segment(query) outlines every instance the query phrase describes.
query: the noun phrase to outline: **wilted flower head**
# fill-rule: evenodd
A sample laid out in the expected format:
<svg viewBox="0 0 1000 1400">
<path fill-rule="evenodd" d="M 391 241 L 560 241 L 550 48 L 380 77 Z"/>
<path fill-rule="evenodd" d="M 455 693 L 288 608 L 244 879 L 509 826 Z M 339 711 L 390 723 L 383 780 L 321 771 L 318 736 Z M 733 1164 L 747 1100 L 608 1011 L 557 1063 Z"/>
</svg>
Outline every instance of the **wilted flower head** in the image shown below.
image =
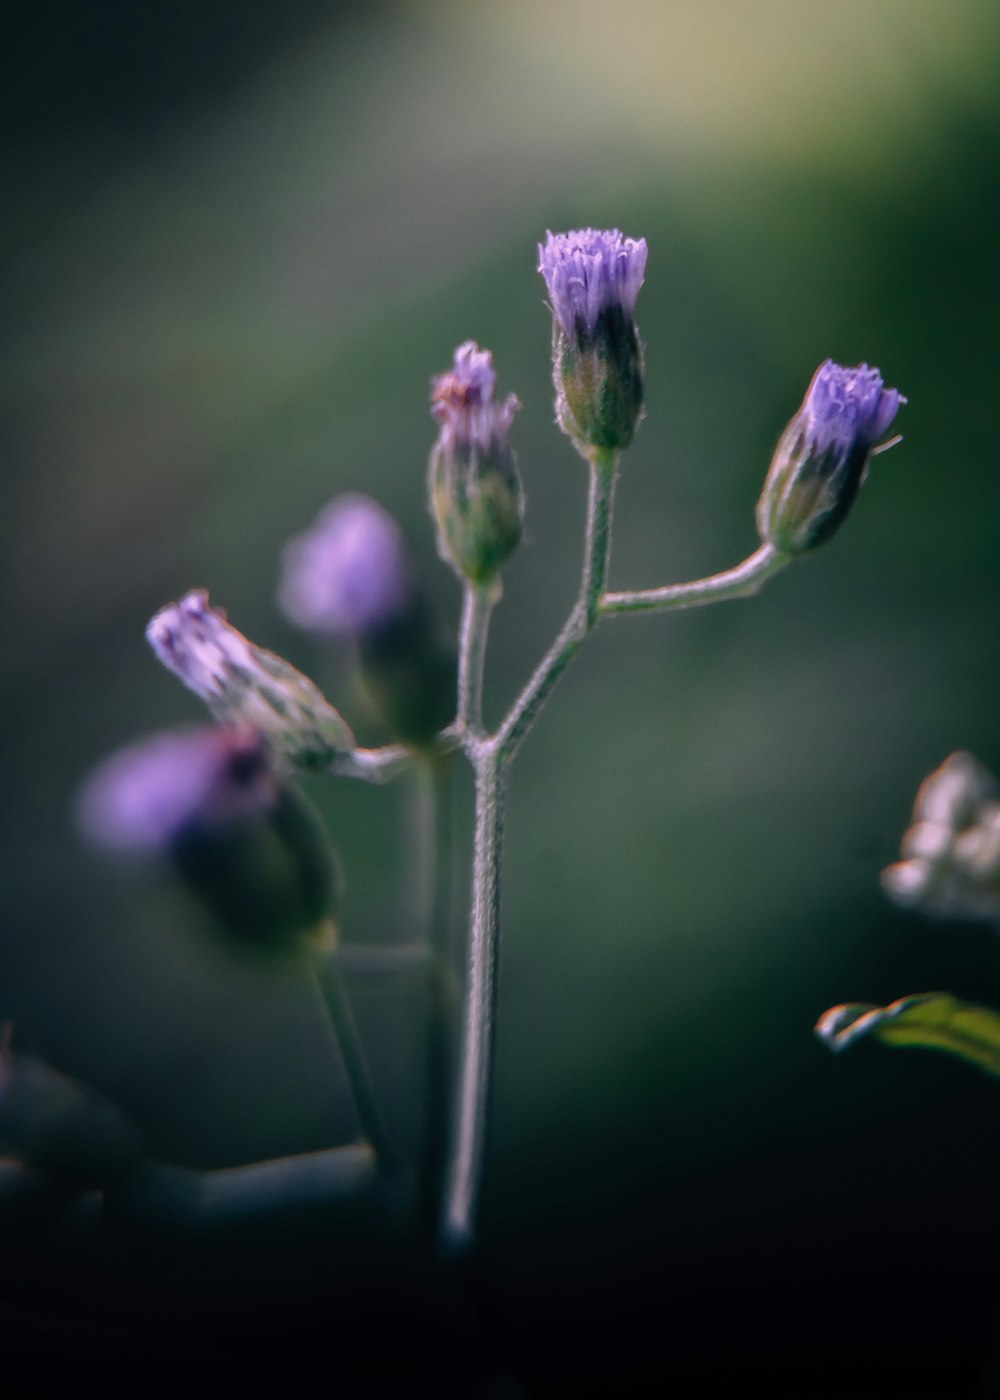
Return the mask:
<svg viewBox="0 0 1000 1400">
<path fill-rule="evenodd" d="M 827 359 L 816 371 L 802 405 L 779 440 L 756 512 L 761 538 L 786 553 L 802 553 L 830 539 L 846 516 L 856 496 L 872 451 L 884 436 L 905 399 L 897 390 L 884 388 L 880 372 L 864 364 L 846 369 Z"/>
<path fill-rule="evenodd" d="M 361 494 L 349 494 L 336 498 L 321 513 L 312 527 L 286 546 L 279 597 L 284 610 L 293 621 L 308 629 L 329 634 L 358 637 L 387 623 L 407 607 L 410 588 L 409 572 L 403 536 L 395 521 L 373 499 Z"/>
<path fill-rule="evenodd" d="M 295 945 L 330 919 L 334 911 L 335 884 L 331 852 L 312 812 L 280 773 L 268 742 L 252 729 L 235 727 L 159 734 L 117 753 L 100 766 L 84 786 L 77 810 L 82 831 L 93 843 L 117 852 L 156 857 L 170 865 L 230 935 L 261 948 Z"/>
<path fill-rule="evenodd" d="M 159 660 L 206 703 L 214 718 L 224 724 L 247 724 L 265 734 L 282 753 L 294 762 L 311 767 L 332 761 L 338 754 L 352 750 L 355 742 L 349 728 L 312 682 L 277 655 L 257 647 L 227 621 L 224 610 L 211 608 L 206 591 L 196 589 L 154 615 L 145 634 Z"/>
<path fill-rule="evenodd" d="M 929 915 L 968 919 L 981 919 L 1000 925 L 1000 792 L 992 775 L 968 752 L 956 752 L 923 781 L 917 795 L 910 824 L 901 843 L 901 859 L 882 873 L 882 886 L 893 902 Z"/>
<path fill-rule="evenodd" d="M 441 426 L 440 439 L 467 446 L 486 456 L 499 446 L 506 447 L 506 438 L 520 404 L 512 393 L 500 402 L 494 402 L 496 379 L 490 351 L 480 349 L 475 341 L 466 341 L 455 350 L 452 369 L 433 378 L 431 396 L 432 414 Z"/>
<path fill-rule="evenodd" d="M 496 379 L 490 354 L 470 340 L 457 348 L 452 369 L 432 379 L 431 411 L 441 427 L 431 455 L 429 482 L 432 508 L 438 527 L 439 554 L 465 576 L 478 584 L 490 578 L 509 556 L 520 540 L 524 500 L 514 457 L 508 442 L 508 433 L 519 404 L 513 393 L 498 403 L 494 399 Z"/>
<path fill-rule="evenodd" d="M 590 449 L 613 450 L 628 446 L 643 410 L 643 364 L 634 317 L 636 299 L 644 278 L 647 255 L 646 240 L 625 238 L 618 229 L 600 231 L 589 228 L 561 234 L 547 233 L 546 243 L 539 245 L 539 271 L 545 280 L 553 317 L 553 356 L 558 422 L 586 456 Z"/>
</svg>

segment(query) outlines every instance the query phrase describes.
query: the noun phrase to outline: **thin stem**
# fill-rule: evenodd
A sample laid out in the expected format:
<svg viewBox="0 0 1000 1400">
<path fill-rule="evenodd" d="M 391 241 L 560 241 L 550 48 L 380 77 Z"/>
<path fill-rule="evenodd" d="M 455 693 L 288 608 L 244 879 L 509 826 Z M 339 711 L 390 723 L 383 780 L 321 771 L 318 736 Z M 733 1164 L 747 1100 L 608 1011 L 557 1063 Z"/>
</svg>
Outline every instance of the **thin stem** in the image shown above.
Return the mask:
<svg viewBox="0 0 1000 1400">
<path fill-rule="evenodd" d="M 425 1073 L 425 1106 L 419 1176 L 420 1201 L 432 1227 L 439 1207 L 441 1184 L 448 1143 L 449 1109 L 454 1059 L 454 1014 L 458 1002 L 451 944 L 452 808 L 451 764 L 448 758 L 437 758 L 428 765 L 427 780 L 430 796 L 428 819 L 433 823 L 433 898 L 422 935 L 429 952 L 426 964 L 427 1026 Z"/>
<path fill-rule="evenodd" d="M 376 1159 L 369 1145 L 351 1145 L 234 1168 L 206 1171 L 178 1167 L 151 1160 L 144 1161 L 136 1175 L 105 1194 L 106 1213 L 115 1220 L 151 1225 L 203 1229 L 233 1224 L 303 1207 L 328 1207 L 340 1201 L 354 1204 L 375 1185 Z"/>
<path fill-rule="evenodd" d="M 616 454 L 598 455 L 590 465 L 589 490 L 583 566 L 579 594 L 570 615 L 549 651 L 542 660 L 500 727 L 494 741 L 500 754 L 506 759 L 510 758 L 531 726 L 546 698 L 600 615 L 600 602 L 606 582 L 610 555 L 613 498 L 617 463 Z"/>
<path fill-rule="evenodd" d="M 399 1159 L 386 1131 L 360 1037 L 340 970 L 334 959 L 324 962 L 322 981 L 314 970 L 313 977 L 319 995 L 326 1007 L 335 1032 L 363 1134 L 375 1152 L 382 1171 L 392 1173 L 399 1169 Z"/>
<path fill-rule="evenodd" d="M 452 1128 L 441 1230 L 443 1243 L 460 1250 L 471 1243 L 482 1175 L 489 1114 L 495 1042 L 496 983 L 500 932 L 500 885 L 503 839 L 505 764 L 492 745 L 482 745 L 476 757 L 475 830 L 469 959 L 463 1019 L 456 1106 Z"/>
<path fill-rule="evenodd" d="M 394 779 L 409 768 L 420 755 L 418 751 L 404 745 L 394 744 L 371 749 L 362 747 L 340 755 L 332 762 L 328 771 L 335 776 L 353 778 L 378 784 L 382 784 Z M 452 724 L 438 734 L 434 742 L 433 752 L 435 756 L 453 752 L 460 744 L 460 735 L 457 725 Z"/>
<path fill-rule="evenodd" d="M 349 753 L 339 754 L 332 764 L 330 770 L 335 776 L 353 778 L 380 784 L 389 781 L 408 768 L 413 759 L 413 751 L 402 745 L 389 745 L 375 749 L 358 748 Z"/>
<path fill-rule="evenodd" d="M 437 896 L 436 885 L 437 797 L 433 758 L 421 753 L 408 774 L 402 795 L 405 799 L 402 808 L 402 840 L 404 868 L 400 914 L 400 925 L 406 929 L 406 943 L 424 945 L 428 944 Z"/>
<path fill-rule="evenodd" d="M 793 556 L 778 551 L 772 544 L 762 544 L 760 548 L 734 568 L 691 582 L 632 592 L 607 592 L 599 599 L 598 608 L 600 616 L 642 611 L 663 611 L 703 605 L 752 595 L 759 591 L 765 581 L 793 561 Z"/>
<path fill-rule="evenodd" d="M 496 583 L 492 580 L 484 584 L 465 583 L 459 638 L 459 658 L 457 724 L 459 730 L 475 737 L 482 736 L 482 695 L 486 648 L 490 616 L 497 597 Z"/>
</svg>

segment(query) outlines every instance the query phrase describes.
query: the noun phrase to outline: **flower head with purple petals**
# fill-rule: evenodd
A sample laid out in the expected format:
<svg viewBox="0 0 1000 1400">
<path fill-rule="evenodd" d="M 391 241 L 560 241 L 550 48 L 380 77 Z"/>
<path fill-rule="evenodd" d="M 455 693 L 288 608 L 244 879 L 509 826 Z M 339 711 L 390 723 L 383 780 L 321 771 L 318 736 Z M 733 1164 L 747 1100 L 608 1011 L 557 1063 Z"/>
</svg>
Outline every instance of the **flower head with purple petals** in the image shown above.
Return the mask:
<svg viewBox="0 0 1000 1400">
<path fill-rule="evenodd" d="M 847 515 L 861 485 L 871 454 L 888 430 L 905 398 L 897 390 L 885 388 L 879 371 L 864 364 L 847 368 L 826 360 L 816 371 L 802 404 L 778 443 L 757 509 L 758 528 L 764 541 L 789 554 L 805 552 L 830 538 Z"/>
<path fill-rule="evenodd" d="M 645 239 L 625 238 L 618 229 L 604 230 L 586 228 L 560 234 L 548 232 L 545 243 L 539 245 L 539 271 L 546 282 L 553 314 L 567 338 L 594 340 L 597 334 L 601 318 L 618 309 L 628 321 L 633 318 L 638 293 L 643 283 L 648 250 Z"/>
<path fill-rule="evenodd" d="M 589 228 L 560 234 L 547 233 L 546 243 L 539 245 L 539 271 L 546 282 L 553 319 L 553 360 L 557 421 L 585 458 L 597 452 L 617 451 L 628 446 L 643 412 L 644 395 L 642 350 L 634 318 L 636 299 L 644 278 L 647 255 L 646 240 L 625 238 L 618 229 L 600 231 Z"/>
<path fill-rule="evenodd" d="M 494 575 L 520 541 L 523 515 L 523 493 L 508 434 L 520 402 L 513 394 L 498 402 L 494 398 L 496 378 L 490 353 L 469 340 L 456 349 L 452 369 L 432 379 L 431 412 L 439 424 L 438 437 L 431 454 L 429 480 L 431 504 L 437 525 L 439 554 L 465 577 L 480 584 Z"/>
<path fill-rule="evenodd" d="M 395 521 L 371 498 L 361 494 L 347 494 L 335 499 L 323 510 L 312 527 L 289 543 L 284 554 L 280 601 L 287 615 L 300 626 L 323 633 L 359 637 L 390 622 L 408 607 L 410 579 L 403 535 Z"/>
<path fill-rule="evenodd" d="M 885 389 L 879 371 L 864 364 L 847 369 L 828 359 L 816 371 L 800 411 L 804 419 L 804 429 L 811 451 L 822 455 L 832 450 L 839 455 L 845 455 L 860 445 L 869 450 L 883 438 L 905 398 L 895 389 Z"/>
</svg>

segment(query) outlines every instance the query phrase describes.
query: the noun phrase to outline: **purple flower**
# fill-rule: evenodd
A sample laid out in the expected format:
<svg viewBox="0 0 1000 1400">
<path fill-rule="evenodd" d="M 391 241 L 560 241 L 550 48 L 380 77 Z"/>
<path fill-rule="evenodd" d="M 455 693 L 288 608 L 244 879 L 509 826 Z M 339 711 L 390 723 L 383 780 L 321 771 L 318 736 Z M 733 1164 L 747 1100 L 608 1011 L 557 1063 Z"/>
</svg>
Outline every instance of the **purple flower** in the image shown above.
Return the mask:
<svg viewBox="0 0 1000 1400">
<path fill-rule="evenodd" d="M 205 702 L 216 720 L 225 724 L 248 724 L 263 733 L 292 761 L 310 767 L 331 762 L 336 755 L 354 748 L 352 732 L 312 682 L 280 657 L 253 644 L 227 621 L 225 612 L 211 607 L 205 590 L 192 590 L 179 601 L 160 610 L 148 624 L 146 637 L 160 661 Z"/>
<path fill-rule="evenodd" d="M 432 510 L 436 518 L 439 554 L 472 582 L 484 583 L 494 575 L 520 541 L 523 512 L 523 495 L 514 456 L 508 442 L 509 430 L 520 403 L 512 393 L 498 403 L 494 399 L 496 379 L 490 354 L 470 340 L 457 348 L 451 370 L 432 379 L 432 413 L 441 427 L 430 458 L 429 484 Z"/>
<path fill-rule="evenodd" d="M 867 451 L 880 442 L 891 424 L 899 408 L 906 400 L 897 390 L 884 388 L 880 372 L 863 364 L 850 368 L 841 367 L 828 359 L 816 371 L 800 410 L 801 426 L 810 452 L 821 456 L 831 452 L 841 459 L 860 447 Z"/>
<path fill-rule="evenodd" d="M 163 854 L 192 832 L 252 823 L 275 804 L 278 781 L 266 743 L 253 730 L 220 728 L 161 733 L 111 755 L 91 776 L 82 790 L 77 814 L 84 834 L 97 845 L 124 852 Z"/>
<path fill-rule="evenodd" d="M 545 244 L 539 246 L 539 269 L 547 286 L 553 318 L 553 361 L 557 422 L 585 458 L 628 447 L 642 414 L 644 401 L 643 357 L 634 318 L 636 299 L 644 277 L 647 254 L 646 240 L 625 239 L 619 230 L 598 231 L 590 228 L 562 234 L 548 233 Z"/>
<path fill-rule="evenodd" d="M 547 233 L 546 242 L 539 245 L 539 271 L 546 282 L 552 311 L 564 334 L 570 339 L 584 336 L 594 340 L 602 314 L 619 308 L 627 320 L 633 319 L 638 291 L 643 282 L 648 249 L 645 239 L 626 239 L 618 229 L 598 230 L 587 228 L 560 234 Z"/>
<path fill-rule="evenodd" d="M 305 628 L 323 633 L 359 637 L 388 623 L 406 609 L 410 593 L 409 571 L 402 533 L 395 522 L 372 498 L 359 494 L 348 494 L 331 501 L 309 530 L 291 541 L 284 553 L 280 603 L 290 619 Z"/>
<path fill-rule="evenodd" d="M 886 389 L 879 371 L 864 364 L 846 369 L 827 359 L 816 371 L 802 404 L 778 442 L 756 513 L 761 539 L 787 554 L 809 551 L 831 537 L 849 512 L 863 479 L 872 452 L 884 436 L 905 399 L 896 389 Z"/>
</svg>

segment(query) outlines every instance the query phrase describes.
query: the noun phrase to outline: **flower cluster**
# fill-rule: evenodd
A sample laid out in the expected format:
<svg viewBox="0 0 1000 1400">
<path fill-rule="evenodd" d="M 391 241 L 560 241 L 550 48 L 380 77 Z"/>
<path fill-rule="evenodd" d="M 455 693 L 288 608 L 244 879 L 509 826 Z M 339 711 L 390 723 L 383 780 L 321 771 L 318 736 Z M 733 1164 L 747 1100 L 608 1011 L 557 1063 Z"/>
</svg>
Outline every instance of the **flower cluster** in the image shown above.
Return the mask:
<svg viewBox="0 0 1000 1400">
<path fill-rule="evenodd" d="M 868 462 L 905 399 L 868 366 L 821 365 L 775 452 L 756 514 L 763 545 L 735 567 L 689 582 L 623 592 L 608 589 L 617 466 L 644 413 L 644 363 L 634 314 L 647 263 L 647 243 L 612 230 L 584 229 L 548 235 L 537 253 L 552 315 L 552 364 L 557 421 L 588 465 L 588 500 L 579 588 L 566 621 L 495 729 L 484 724 L 483 686 L 491 611 L 502 595 L 498 575 L 523 536 L 524 494 L 510 436 L 519 404 L 513 393 L 499 398 L 492 355 L 470 340 L 458 345 L 449 368 L 431 380 L 431 412 L 438 429 L 429 458 L 428 491 L 440 556 L 457 572 L 464 591 L 457 652 L 441 639 L 398 524 L 370 497 L 354 493 L 333 499 L 284 551 L 279 600 L 289 619 L 307 630 L 343 642 L 360 687 L 393 742 L 359 749 L 349 728 L 309 678 L 238 631 L 199 588 L 158 611 L 146 633 L 158 659 L 206 704 L 219 728 L 154 736 L 112 758 L 93 775 L 80 798 L 80 823 L 93 842 L 116 851 L 155 856 L 183 880 L 224 931 L 260 949 L 313 953 L 316 931 L 334 932 L 337 891 L 332 847 L 292 780 L 291 766 L 380 782 L 411 763 L 419 770 L 421 803 L 430 805 L 456 751 L 469 763 L 475 778 L 467 932 L 460 1008 L 451 1006 L 451 932 L 447 924 L 448 889 L 433 895 L 434 841 L 418 832 L 422 890 L 401 915 L 433 965 L 427 1140 L 419 1192 L 438 1214 L 442 1243 L 462 1248 L 472 1237 L 483 1168 L 493 1068 L 506 772 L 557 682 L 595 625 L 615 615 L 692 606 L 746 596 L 798 555 L 831 537 L 851 506 Z M 968 760 L 955 759 L 924 787 L 902 862 L 885 876 L 896 897 L 924 899 L 931 907 L 1000 910 L 1000 803 Z M 363 1133 L 384 1172 L 400 1165 L 381 1122 L 357 1033 L 332 959 L 330 1006 Z"/>
</svg>

